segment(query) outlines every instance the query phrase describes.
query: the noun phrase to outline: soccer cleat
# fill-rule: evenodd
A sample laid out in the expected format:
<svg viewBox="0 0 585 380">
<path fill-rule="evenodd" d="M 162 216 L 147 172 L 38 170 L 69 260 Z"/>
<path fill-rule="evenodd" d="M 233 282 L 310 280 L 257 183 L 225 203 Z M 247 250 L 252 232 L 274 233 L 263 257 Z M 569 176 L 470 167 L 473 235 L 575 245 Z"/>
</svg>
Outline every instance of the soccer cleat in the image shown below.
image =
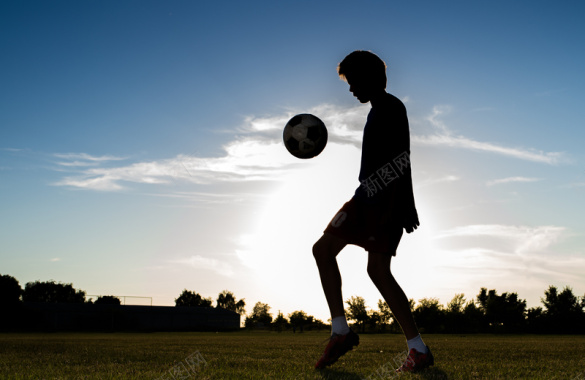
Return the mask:
<svg viewBox="0 0 585 380">
<path fill-rule="evenodd" d="M 396 373 L 413 372 L 417 372 L 424 369 L 429 367 L 434 364 L 434 358 L 430 349 L 427 346 L 427 353 L 424 354 L 417 351 L 416 349 L 412 348 L 409 353 L 406 359 L 400 368 L 396 369 Z"/>
<path fill-rule="evenodd" d="M 315 366 L 316 369 L 322 369 L 333 364 L 343 355 L 355 346 L 359 345 L 359 336 L 350 329 L 349 333 L 344 335 L 336 334 L 335 333 L 331 336 L 323 354 Z"/>
</svg>

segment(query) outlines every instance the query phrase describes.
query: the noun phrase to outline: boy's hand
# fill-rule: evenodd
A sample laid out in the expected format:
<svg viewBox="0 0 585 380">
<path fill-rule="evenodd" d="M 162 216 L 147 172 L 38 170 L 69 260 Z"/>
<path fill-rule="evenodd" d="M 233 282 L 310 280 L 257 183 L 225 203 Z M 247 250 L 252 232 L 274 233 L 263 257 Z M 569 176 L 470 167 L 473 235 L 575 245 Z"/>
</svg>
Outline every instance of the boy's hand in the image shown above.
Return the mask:
<svg viewBox="0 0 585 380">
<path fill-rule="evenodd" d="M 414 211 L 410 214 L 405 216 L 403 225 L 407 233 L 411 233 L 415 230 L 417 229 L 420 224 L 416 211 Z"/>
</svg>

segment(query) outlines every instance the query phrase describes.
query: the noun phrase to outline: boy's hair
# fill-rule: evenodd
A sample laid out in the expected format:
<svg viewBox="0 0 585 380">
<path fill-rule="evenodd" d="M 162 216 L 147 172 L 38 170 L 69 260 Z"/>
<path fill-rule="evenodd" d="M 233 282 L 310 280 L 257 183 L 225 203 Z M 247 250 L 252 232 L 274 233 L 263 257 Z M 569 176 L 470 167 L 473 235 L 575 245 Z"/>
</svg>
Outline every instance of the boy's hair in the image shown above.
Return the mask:
<svg viewBox="0 0 585 380">
<path fill-rule="evenodd" d="M 345 57 L 339 64 L 337 68 L 338 73 L 341 78 L 346 81 L 348 77 L 366 81 L 378 86 L 382 86 L 385 90 L 387 84 L 386 69 L 386 63 L 375 54 L 369 51 L 360 50 L 356 50 Z"/>
</svg>

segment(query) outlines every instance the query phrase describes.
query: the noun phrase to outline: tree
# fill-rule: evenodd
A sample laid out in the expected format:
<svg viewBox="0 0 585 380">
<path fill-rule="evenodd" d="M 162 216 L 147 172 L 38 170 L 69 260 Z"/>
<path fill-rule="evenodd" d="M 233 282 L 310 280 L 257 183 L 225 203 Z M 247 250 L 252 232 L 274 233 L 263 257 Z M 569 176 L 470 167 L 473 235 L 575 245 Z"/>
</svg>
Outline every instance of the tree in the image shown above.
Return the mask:
<svg viewBox="0 0 585 380">
<path fill-rule="evenodd" d="M 232 292 L 225 290 L 218 295 L 216 302 L 216 307 L 225 309 L 236 312 L 241 315 L 245 314 L 245 303 L 244 299 L 240 299 L 240 300 L 236 302 L 236 298 Z"/>
<path fill-rule="evenodd" d="M 547 328 L 549 332 L 573 333 L 577 332 L 581 332 L 585 330 L 582 326 L 583 324 L 583 306 L 578 297 L 574 295 L 572 289 L 567 286 L 559 293 L 556 287 L 550 286 L 545 292 L 545 298 L 541 300 L 546 309 L 544 313 Z"/>
<path fill-rule="evenodd" d="M 395 319 L 393 314 L 390 308 L 387 303 L 382 299 L 378 299 L 378 308 L 379 312 L 378 312 L 380 319 L 380 325 L 383 332 L 388 325 L 391 332 L 401 332 L 401 328 L 398 323 Z M 409 300 L 409 304 L 414 301 Z"/>
<path fill-rule="evenodd" d="M 476 304 L 473 300 L 469 300 L 466 304 L 463 309 L 464 323 L 464 332 L 476 333 L 481 332 L 484 328 L 484 315 L 482 311 Z"/>
<path fill-rule="evenodd" d="M 301 333 L 304 331 L 304 327 L 309 324 L 313 323 L 314 318 L 313 316 L 309 316 L 303 311 L 296 311 L 290 314 L 289 315 L 289 320 L 291 324 L 293 327 L 293 332 L 296 332 L 297 329 L 299 329 Z"/>
<path fill-rule="evenodd" d="M 390 323 L 392 319 L 394 319 L 393 313 L 392 313 L 390 308 L 384 300 L 380 299 L 378 301 L 378 307 L 381 318 L 380 321 L 382 324 L 386 324 Z"/>
<path fill-rule="evenodd" d="M 534 307 L 527 310 L 526 317 L 527 328 L 528 332 L 535 333 L 541 333 L 547 330 L 545 315 L 542 307 Z"/>
<path fill-rule="evenodd" d="M 519 299 L 517 293 L 504 293 L 500 296 L 494 289 L 487 291 L 487 288 L 481 288 L 480 294 L 476 297 L 484 314 L 485 319 L 488 325 L 488 329 L 495 332 L 520 332 L 525 326 L 526 301 Z"/>
<path fill-rule="evenodd" d="M 463 311 L 464 306 L 465 308 L 465 299 L 464 294 L 460 293 L 455 295 L 451 301 L 449 302 L 445 311 L 445 324 L 446 332 L 451 332 L 460 333 L 465 332 L 465 317 Z"/>
<path fill-rule="evenodd" d="M 429 333 L 442 332 L 444 329 L 444 317 L 445 313 L 443 307 L 437 298 L 424 298 L 418 301 L 419 303 L 414 310 L 413 315 L 421 331 Z"/>
<path fill-rule="evenodd" d="M 18 281 L 13 277 L 9 275 L 0 275 L 0 331 L 18 328 L 22 325 L 23 317 L 21 310 L 21 301 L 22 289 Z"/>
<path fill-rule="evenodd" d="M 288 321 L 284 316 L 280 310 L 277 315 L 277 316 L 272 323 L 276 331 L 280 332 L 285 329 L 286 329 L 288 325 Z"/>
<path fill-rule="evenodd" d="M 0 304 L 3 307 L 12 307 L 20 302 L 22 293 L 22 289 L 18 281 L 13 277 L 9 275 L 0 275 Z"/>
<path fill-rule="evenodd" d="M 192 307 L 211 307 L 212 303 L 212 298 L 203 298 L 202 296 L 195 292 L 184 289 L 180 296 L 175 300 L 175 306 L 179 307 L 185 307 L 183 306 Z"/>
<path fill-rule="evenodd" d="M 270 325 L 272 321 L 272 317 L 270 313 L 269 314 L 270 307 L 268 304 L 257 302 L 254 307 L 252 312 L 247 318 L 246 316 L 245 325 L 247 327 L 262 327 Z"/>
<path fill-rule="evenodd" d="M 95 304 L 108 305 L 121 305 L 121 300 L 117 297 L 109 295 L 105 296 L 99 296 L 95 302 L 93 303 Z"/>
<path fill-rule="evenodd" d="M 382 331 L 383 326 L 382 319 L 383 318 L 382 314 L 378 311 L 372 310 L 368 310 L 368 315 L 367 320 L 368 324 L 372 330 L 379 332 Z"/>
<path fill-rule="evenodd" d="M 319 330 L 326 329 L 330 329 L 330 325 L 325 324 L 323 321 L 312 316 L 309 316 L 309 318 L 311 318 L 310 326 L 311 328 L 315 328 Z"/>
<path fill-rule="evenodd" d="M 72 284 L 55 283 L 52 279 L 51 281 L 45 282 L 36 281 L 27 283 L 23 292 L 23 302 L 58 303 L 85 303 L 85 291 L 74 289 Z"/>
<path fill-rule="evenodd" d="M 352 296 L 346 302 L 349 307 L 345 310 L 347 316 L 349 320 L 354 320 L 359 326 L 361 323 L 362 332 L 365 332 L 365 325 L 368 318 L 368 314 L 365 302 L 365 299 L 359 296 Z"/>
<path fill-rule="evenodd" d="M 456 294 L 447 306 L 447 311 L 454 313 L 462 313 L 464 305 L 465 305 L 465 298 L 463 293 L 459 293 L 461 294 Z"/>
</svg>

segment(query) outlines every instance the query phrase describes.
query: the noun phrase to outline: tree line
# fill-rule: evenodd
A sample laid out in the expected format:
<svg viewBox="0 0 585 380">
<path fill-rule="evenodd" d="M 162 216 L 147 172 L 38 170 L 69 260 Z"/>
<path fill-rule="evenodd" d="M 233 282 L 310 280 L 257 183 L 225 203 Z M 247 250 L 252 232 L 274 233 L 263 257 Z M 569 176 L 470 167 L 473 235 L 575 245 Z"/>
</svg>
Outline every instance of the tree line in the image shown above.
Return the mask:
<svg viewBox="0 0 585 380">
<path fill-rule="evenodd" d="M 429 333 L 549 333 L 578 334 L 585 333 L 585 296 L 581 297 L 575 295 L 570 287 L 566 286 L 561 290 L 551 285 L 545 291 L 541 300 L 542 306 L 527 308 L 526 300 L 520 299 L 516 292 L 507 292 L 500 294 L 494 289 L 481 288 L 479 293 L 474 298 L 467 300 L 463 294 L 456 294 L 450 302 L 444 306 L 435 298 L 423 298 L 416 303 L 411 298 L 410 303 L 417 325 L 422 332 Z M 233 311 L 244 317 L 244 327 L 251 329 L 261 328 L 282 331 L 302 332 L 307 329 L 318 329 L 329 328 L 327 324 L 301 310 L 295 311 L 285 316 L 280 310 L 274 318 L 267 303 L 257 302 L 250 313 L 246 315 L 244 299 L 237 300 L 234 294 L 227 290 L 222 291 L 215 300 L 215 306 L 211 297 L 204 297 L 194 291 L 185 289 L 175 300 L 175 307 L 214 307 Z M 22 302 L 67 303 L 87 303 L 120 305 L 120 298 L 113 296 L 100 296 L 94 301 L 86 300 L 86 292 L 74 288 L 72 284 L 63 284 L 52 281 L 42 282 L 38 281 L 26 283 L 24 290 L 13 276 L 0 275 L 0 305 L 7 310 L 14 309 Z M 371 309 L 367 306 L 364 297 L 353 296 L 346 300 L 346 314 L 354 328 L 362 332 L 402 332 L 387 304 L 382 300 L 378 300 L 377 309 Z"/>
<path fill-rule="evenodd" d="M 435 298 L 422 298 L 416 305 L 413 299 L 409 300 L 415 320 L 421 332 L 432 333 L 522 333 L 581 334 L 585 333 L 585 297 L 577 297 L 568 285 L 561 290 L 554 286 L 549 286 L 541 300 L 542 306 L 527 308 L 526 300 L 520 299 L 516 292 L 506 292 L 499 295 L 495 289 L 482 288 L 475 298 L 466 301 L 464 294 L 456 294 L 445 307 Z M 361 330 L 401 332 L 399 327 L 386 303 L 382 300 L 378 301 L 378 310 L 368 310 L 362 297 L 354 296 L 347 300 L 346 316 Z"/>
<path fill-rule="evenodd" d="M 0 330 L 4 326 L 9 324 L 22 315 L 19 314 L 23 302 L 38 303 L 94 304 L 99 305 L 121 305 L 121 298 L 111 295 L 100 296 L 94 301 L 87 298 L 85 291 L 73 288 L 73 284 L 58 283 L 54 281 L 40 281 L 28 282 L 23 289 L 17 279 L 9 275 L 0 275 L 0 306 L 4 312 L 0 312 Z M 175 307 L 213 307 L 233 311 L 245 317 L 244 324 L 246 328 L 253 329 L 261 328 L 281 331 L 288 329 L 301 332 L 305 329 L 320 328 L 327 328 L 326 324 L 301 310 L 289 314 L 287 319 L 280 311 L 274 321 L 270 311 L 270 305 L 258 301 L 247 316 L 245 299 L 237 299 L 231 291 L 225 290 L 218 294 L 214 307 L 212 297 L 204 297 L 194 291 L 184 289 L 180 295 L 175 300 Z"/>
</svg>

